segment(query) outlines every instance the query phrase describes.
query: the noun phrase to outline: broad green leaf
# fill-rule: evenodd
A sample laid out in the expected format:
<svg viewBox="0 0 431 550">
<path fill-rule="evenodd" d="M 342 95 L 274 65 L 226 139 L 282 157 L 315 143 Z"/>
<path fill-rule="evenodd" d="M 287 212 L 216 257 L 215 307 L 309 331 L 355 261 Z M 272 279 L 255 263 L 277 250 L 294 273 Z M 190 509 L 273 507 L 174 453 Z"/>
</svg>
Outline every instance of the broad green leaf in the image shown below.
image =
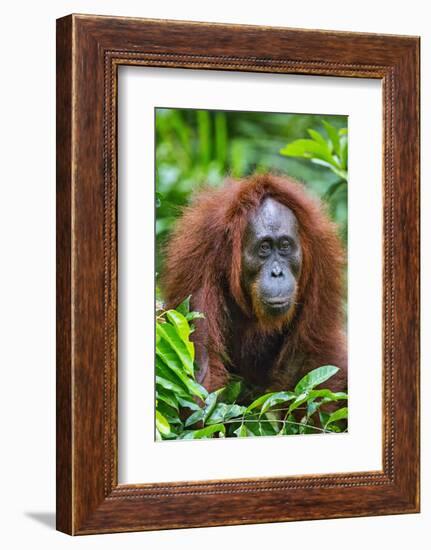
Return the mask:
<svg viewBox="0 0 431 550">
<path fill-rule="evenodd" d="M 340 155 L 340 143 L 338 131 L 336 128 L 326 121 L 322 119 L 322 123 L 331 141 L 333 146 L 333 149 L 339 158 Z"/>
<path fill-rule="evenodd" d="M 156 408 L 157 412 L 158 411 L 166 418 L 170 425 L 182 425 L 182 422 L 176 410 L 159 399 Z"/>
<path fill-rule="evenodd" d="M 215 434 L 219 434 L 222 438 L 224 435 L 226 430 L 223 424 L 216 424 L 200 429 L 191 431 L 187 431 L 183 432 L 180 436 L 181 439 L 196 439 L 211 438 Z"/>
<path fill-rule="evenodd" d="M 173 326 L 167 323 L 156 323 L 156 332 L 160 337 L 159 343 L 156 347 L 156 354 L 160 356 L 166 364 L 170 367 L 173 365 L 178 366 L 178 358 L 184 367 L 184 369 L 190 376 L 194 376 L 193 360 L 187 347 Z"/>
<path fill-rule="evenodd" d="M 156 376 L 156 384 L 158 384 L 163 388 L 174 392 L 177 396 L 180 395 L 187 397 L 187 394 L 184 388 L 165 378 L 160 376 Z"/>
<path fill-rule="evenodd" d="M 184 372 L 181 367 L 172 362 L 168 364 L 164 361 L 166 354 L 163 358 L 159 351 L 161 347 L 160 345 L 159 348 L 156 352 L 156 374 L 162 376 L 162 377 L 172 381 L 176 385 L 184 385 L 183 392 L 184 394 L 186 389 L 191 394 L 199 397 L 204 400 L 207 394 L 206 390 Z"/>
<path fill-rule="evenodd" d="M 156 355 L 156 375 L 163 377 L 182 387 L 181 381 L 178 377 L 163 361 L 160 357 Z M 183 388 L 184 393 L 186 388 Z"/>
<path fill-rule="evenodd" d="M 187 315 L 190 311 L 190 302 L 191 296 L 190 294 L 175 310 L 184 316 L 188 316 Z"/>
<path fill-rule="evenodd" d="M 187 374 L 180 366 L 177 366 L 176 362 L 172 358 L 172 353 L 166 348 L 165 341 L 158 346 L 156 350 L 156 355 L 159 361 L 156 361 L 156 370 L 161 371 L 165 378 L 171 379 L 171 376 L 168 376 L 162 365 L 166 367 L 175 374 L 176 378 L 172 379 L 174 383 L 178 384 L 178 379 L 191 394 L 201 398 L 201 399 L 205 399 L 207 395 L 207 390 L 202 386 L 189 376 Z M 161 360 L 162 364 L 159 364 Z"/>
<path fill-rule="evenodd" d="M 306 374 L 298 383 L 295 388 L 295 394 L 299 395 L 300 394 L 307 390 L 311 390 L 316 386 L 324 382 L 338 372 L 340 368 L 330 365 L 326 365 L 313 370 Z"/>
<path fill-rule="evenodd" d="M 167 420 L 160 412 L 156 410 L 156 429 L 163 435 L 168 435 L 170 432 L 170 426 Z"/>
<path fill-rule="evenodd" d="M 177 331 L 185 345 L 193 361 L 195 356 L 193 343 L 189 341 L 190 332 L 191 332 L 189 324 L 186 318 L 180 313 L 174 310 L 170 310 L 165 314 L 169 320 L 175 327 Z"/>
<path fill-rule="evenodd" d="M 329 425 L 325 428 L 326 431 L 338 433 L 342 432 L 342 429 L 335 423 L 333 423 Z"/>
<path fill-rule="evenodd" d="M 270 423 L 275 432 L 278 433 L 283 427 L 284 415 L 281 416 L 279 411 L 274 411 L 268 410 L 263 416 L 262 414 L 262 419 L 267 419 Z"/>
<path fill-rule="evenodd" d="M 311 158 L 312 163 L 324 166 L 328 168 L 332 171 L 339 177 L 342 179 L 347 181 L 348 175 L 346 171 L 342 170 L 338 164 L 338 161 L 333 160 L 335 161 L 332 164 L 317 158 Z"/>
<path fill-rule="evenodd" d="M 249 431 L 245 425 L 246 424 L 241 424 L 233 433 L 238 437 L 246 437 L 250 435 L 255 435 L 250 432 Z"/>
<path fill-rule="evenodd" d="M 330 415 L 329 413 L 325 412 L 320 410 L 319 413 L 320 424 L 323 426 L 325 426 Z"/>
<path fill-rule="evenodd" d="M 225 403 L 234 403 L 236 399 L 237 399 L 241 392 L 242 386 L 242 380 L 233 380 L 226 386 L 219 391 L 219 401 Z"/>
<path fill-rule="evenodd" d="M 307 404 L 307 414 L 309 417 L 313 415 L 319 408 L 322 404 L 322 401 L 308 401 Z"/>
<path fill-rule="evenodd" d="M 290 405 L 288 410 L 289 412 L 290 413 L 299 407 L 308 400 L 309 396 L 309 390 L 306 390 L 297 396 L 294 402 Z"/>
<path fill-rule="evenodd" d="M 212 424 L 221 423 L 231 419 L 239 417 L 239 420 L 241 420 L 244 413 L 245 413 L 246 407 L 235 404 L 218 403 L 211 414 L 206 421 L 208 425 Z"/>
<path fill-rule="evenodd" d="M 278 433 L 278 429 L 274 429 L 272 422 L 262 421 L 262 419 L 256 423 L 259 425 L 259 432 L 260 436 L 272 436 L 277 434 Z"/>
<path fill-rule="evenodd" d="M 314 141 L 315 141 L 321 144 L 322 146 L 327 147 L 328 145 L 325 139 L 320 133 L 313 129 L 308 129 L 307 131 Z"/>
<path fill-rule="evenodd" d="M 324 145 L 311 139 L 299 139 L 287 144 L 283 149 L 279 150 L 281 154 L 286 156 L 301 157 L 309 159 L 316 158 L 325 161 L 331 165 L 337 166 L 337 161 L 332 157 L 331 152 L 327 144 Z"/>
<path fill-rule="evenodd" d="M 217 401 L 217 393 L 214 392 L 209 394 L 208 395 L 205 400 L 204 414 L 204 418 L 203 419 L 205 423 L 207 419 L 210 416 L 214 409 L 216 405 Z"/>
<path fill-rule="evenodd" d="M 321 390 L 306 390 L 300 394 L 290 406 L 289 409 L 289 413 L 293 412 L 296 409 L 306 402 L 307 402 L 307 408 L 309 403 L 314 401 L 317 398 L 324 398 L 325 402 L 326 403 L 343 399 L 347 399 L 347 394 L 340 392 L 334 393 L 326 389 Z M 315 412 L 316 408 L 312 411 Z M 319 407 L 322 403 L 319 403 Z"/>
<path fill-rule="evenodd" d="M 247 413 L 256 408 L 260 407 L 268 398 L 276 393 L 277 392 L 271 392 L 263 395 L 254 400 L 251 404 L 247 407 L 246 412 Z"/>
<path fill-rule="evenodd" d="M 292 392 L 277 392 L 270 396 L 263 404 L 261 408 L 261 414 L 262 414 L 269 409 L 274 406 L 278 404 L 283 403 L 296 398 L 296 394 Z"/>
<path fill-rule="evenodd" d="M 344 392 L 333 392 L 328 389 L 320 389 L 318 390 L 313 390 L 309 391 L 308 396 L 308 400 L 312 399 L 321 398 L 325 398 L 326 402 L 342 400 L 348 400 L 348 395 Z"/>
<path fill-rule="evenodd" d="M 201 421 L 205 424 L 208 418 L 211 414 L 216 406 L 217 400 L 217 394 L 214 392 L 209 394 L 205 400 L 204 407 L 190 415 L 187 419 L 185 423 L 186 426 L 190 426 L 200 421 Z"/>
<path fill-rule="evenodd" d="M 198 422 L 202 421 L 204 417 L 204 411 L 203 409 L 199 409 L 192 414 L 187 418 L 185 422 L 185 426 L 188 427 L 193 425 Z"/>
<path fill-rule="evenodd" d="M 160 390 L 158 390 L 157 393 L 157 399 L 158 399 L 164 402 L 168 405 L 173 408 L 177 411 L 179 410 L 178 403 L 174 394 Z"/>
<path fill-rule="evenodd" d="M 187 399 L 181 396 L 177 396 L 177 398 L 178 402 L 181 407 L 188 408 L 195 411 L 200 410 L 201 410 L 201 407 L 195 402 L 189 399 Z"/>
<path fill-rule="evenodd" d="M 331 414 L 330 415 L 327 421 L 326 420 L 325 428 L 330 424 L 337 421 L 342 419 L 346 419 L 348 416 L 348 409 L 349 408 L 346 407 L 338 409 Z"/>
</svg>

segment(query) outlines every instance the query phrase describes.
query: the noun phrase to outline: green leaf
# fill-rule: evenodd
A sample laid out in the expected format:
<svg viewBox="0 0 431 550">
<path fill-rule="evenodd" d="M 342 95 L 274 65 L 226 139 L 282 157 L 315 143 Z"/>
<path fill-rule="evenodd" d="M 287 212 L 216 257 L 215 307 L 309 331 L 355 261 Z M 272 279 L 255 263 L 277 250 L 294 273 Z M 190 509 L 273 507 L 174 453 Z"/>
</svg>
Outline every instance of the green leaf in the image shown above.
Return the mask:
<svg viewBox="0 0 431 550">
<path fill-rule="evenodd" d="M 249 431 L 245 425 L 246 424 L 241 424 L 233 433 L 238 437 L 246 437 L 250 435 L 254 435 L 253 433 Z"/>
<path fill-rule="evenodd" d="M 338 131 L 336 128 L 326 121 L 322 119 L 322 123 L 331 141 L 333 146 L 333 149 L 339 158 L 340 155 L 340 141 Z"/>
<path fill-rule="evenodd" d="M 190 431 L 185 431 L 180 435 L 180 439 L 197 439 L 210 438 L 214 435 L 218 433 L 223 437 L 225 433 L 225 426 L 222 424 L 215 424 L 201 429 Z"/>
<path fill-rule="evenodd" d="M 169 320 L 175 327 L 178 333 L 185 345 L 193 362 L 195 356 L 194 347 L 193 343 L 189 341 L 190 332 L 191 332 L 189 324 L 187 320 L 180 312 L 173 310 L 167 310 L 166 315 Z"/>
<path fill-rule="evenodd" d="M 283 428 L 283 421 L 284 419 L 280 416 L 280 412 L 278 411 L 273 411 L 269 410 L 263 415 L 262 416 L 260 420 L 269 420 L 269 423 L 274 431 L 277 433 Z"/>
<path fill-rule="evenodd" d="M 205 424 L 208 418 L 211 414 L 216 406 L 218 394 L 214 392 L 209 394 L 205 400 L 205 404 L 203 408 L 195 412 L 189 417 L 187 419 L 185 425 L 190 426 L 200 421 L 201 421 Z"/>
<path fill-rule="evenodd" d="M 307 414 L 309 417 L 313 415 L 318 409 L 322 404 L 322 401 L 316 401 L 312 400 L 307 402 Z"/>
<path fill-rule="evenodd" d="M 186 388 L 189 393 L 205 400 L 207 394 L 206 390 L 199 384 L 185 373 L 180 366 L 177 366 L 172 360 L 168 365 L 165 361 L 165 358 L 169 356 L 165 352 L 163 355 L 160 351 L 161 347 L 159 344 L 159 348 L 155 350 L 157 355 L 156 360 L 156 370 L 157 374 L 162 374 L 162 377 L 172 381 L 175 384 L 181 384 L 184 386 L 183 393 Z M 169 370 L 175 375 L 169 375 Z M 165 371 L 168 367 L 168 371 Z"/>
<path fill-rule="evenodd" d="M 312 163 L 324 166 L 328 168 L 332 171 L 340 178 L 346 181 L 347 181 L 348 176 L 347 172 L 341 169 L 336 161 L 332 164 L 317 158 L 311 158 Z"/>
<path fill-rule="evenodd" d="M 325 428 L 332 423 L 342 419 L 346 419 L 348 416 L 348 409 L 349 408 L 346 407 L 338 409 L 331 414 L 330 415 L 327 421 L 326 420 Z"/>
<path fill-rule="evenodd" d="M 317 390 L 307 390 L 307 389 L 301 393 L 290 406 L 288 410 L 289 414 L 299 407 L 304 403 L 307 402 L 307 407 L 317 398 L 324 398 L 324 402 L 326 403 L 334 401 L 338 401 L 340 399 L 347 399 L 347 395 L 343 392 L 334 393 L 327 389 Z M 312 409 L 312 413 L 308 413 L 310 414 L 314 413 L 317 408 L 317 405 L 316 408 Z M 324 403 L 323 402 L 318 404 L 319 406 Z"/>
<path fill-rule="evenodd" d="M 272 422 L 261 421 L 263 420 L 263 418 L 256 422 L 257 427 L 258 425 L 258 430 L 259 430 L 257 435 L 264 436 L 273 436 L 277 434 L 278 433 L 278 429 L 274 429 Z"/>
<path fill-rule="evenodd" d="M 194 371 L 193 360 L 187 347 L 173 326 L 166 323 L 156 323 L 156 334 L 160 338 L 156 347 L 156 354 L 170 367 L 178 367 L 178 359 L 183 364 L 184 369 L 190 376 L 194 377 Z"/>
<path fill-rule="evenodd" d="M 176 396 L 178 402 L 181 407 L 188 408 L 195 411 L 200 410 L 201 410 L 201 407 L 195 402 L 191 400 L 185 398 L 181 396 Z"/>
<path fill-rule="evenodd" d="M 182 387 L 181 381 L 175 373 L 168 367 L 166 365 L 160 357 L 156 355 L 156 375 L 161 376 L 161 377 L 171 381 L 176 384 Z M 183 388 L 183 392 L 185 392 L 185 388 Z"/>
<path fill-rule="evenodd" d="M 322 146 L 327 147 L 328 144 L 327 143 L 325 139 L 320 133 L 313 129 L 308 129 L 307 131 L 314 141 L 315 141 L 321 144 Z"/>
<path fill-rule="evenodd" d="M 160 412 L 156 410 L 156 429 L 163 435 L 168 435 L 170 432 L 170 426 L 167 420 Z"/>
<path fill-rule="evenodd" d="M 269 409 L 275 405 L 289 401 L 295 398 L 296 394 L 292 392 L 286 391 L 288 392 L 279 392 L 275 393 L 268 398 L 263 404 L 261 408 L 261 414 L 262 414 Z"/>
<path fill-rule="evenodd" d="M 308 399 L 324 398 L 325 402 L 329 402 L 341 400 L 348 400 L 348 395 L 344 392 L 333 392 L 328 389 L 321 389 L 317 390 L 313 390 L 309 391 L 308 395 Z"/>
<path fill-rule="evenodd" d="M 180 395 L 187 397 L 187 393 L 185 392 L 184 388 L 173 382 L 163 377 L 157 375 L 156 378 L 156 384 L 158 384 L 163 388 L 174 392 L 177 396 Z"/>
<path fill-rule="evenodd" d="M 187 315 L 190 311 L 190 305 L 191 295 L 189 295 L 176 309 L 176 311 L 186 317 Z"/>
<path fill-rule="evenodd" d="M 271 392 L 263 395 L 254 400 L 247 408 L 245 412 L 247 413 L 256 408 L 260 407 L 268 398 L 276 393 L 277 392 Z"/>
<path fill-rule="evenodd" d="M 203 409 L 199 409 L 192 414 L 187 418 L 185 422 L 185 426 L 188 427 L 193 425 L 203 420 L 205 414 Z"/>
<path fill-rule="evenodd" d="M 289 406 L 288 412 L 290 413 L 299 407 L 308 400 L 309 396 L 309 390 L 307 390 L 298 395 L 294 402 Z"/>
<path fill-rule="evenodd" d="M 327 144 L 324 145 L 311 139 L 299 139 L 287 144 L 283 149 L 279 150 L 281 154 L 287 156 L 300 157 L 310 159 L 314 158 L 322 160 L 333 166 L 337 167 L 337 161 L 332 157 L 331 152 Z"/>
<path fill-rule="evenodd" d="M 233 380 L 226 386 L 219 391 L 219 401 L 226 403 L 234 403 L 240 394 L 242 389 L 242 380 Z"/>
<path fill-rule="evenodd" d="M 245 412 L 246 407 L 235 404 L 218 403 L 212 413 L 208 418 L 206 422 L 210 425 L 211 424 L 221 423 L 231 419 L 239 417 L 239 420 L 242 420 L 242 417 Z"/>
<path fill-rule="evenodd" d="M 157 399 L 162 401 L 177 411 L 179 410 L 178 403 L 176 399 L 174 394 L 162 391 L 163 390 L 157 390 Z"/>
<path fill-rule="evenodd" d="M 339 426 L 335 423 L 333 423 L 329 425 L 324 429 L 328 432 L 328 431 L 330 432 L 339 433 L 343 431 L 340 426 Z"/>
<path fill-rule="evenodd" d="M 216 392 L 215 392 L 208 394 L 208 395 L 205 400 L 204 412 L 204 416 L 203 419 L 205 423 L 207 419 L 210 416 L 214 409 L 216 405 L 217 401 L 217 397 L 218 397 Z"/>
<path fill-rule="evenodd" d="M 298 383 L 295 388 L 294 392 L 298 395 L 304 392 L 304 391 L 313 389 L 316 386 L 324 382 L 338 372 L 340 368 L 330 365 L 326 365 L 313 370 L 306 374 Z"/>
<path fill-rule="evenodd" d="M 176 410 L 159 399 L 157 400 L 156 410 L 160 412 L 167 420 L 171 425 L 182 425 L 182 422 Z"/>
</svg>

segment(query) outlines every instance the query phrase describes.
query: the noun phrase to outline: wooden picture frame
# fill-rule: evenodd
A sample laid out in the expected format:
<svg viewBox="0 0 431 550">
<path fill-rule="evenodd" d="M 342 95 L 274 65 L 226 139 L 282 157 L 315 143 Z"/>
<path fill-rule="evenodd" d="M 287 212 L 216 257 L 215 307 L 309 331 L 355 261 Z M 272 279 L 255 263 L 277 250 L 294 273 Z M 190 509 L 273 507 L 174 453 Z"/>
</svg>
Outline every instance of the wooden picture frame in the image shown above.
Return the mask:
<svg viewBox="0 0 431 550">
<path fill-rule="evenodd" d="M 71 15 L 57 20 L 57 529 L 69 534 L 82 534 L 406 513 L 419 512 L 419 38 L 415 37 L 109 17 Z M 205 69 L 380 79 L 383 85 L 384 168 L 383 363 L 383 469 L 378 471 L 252 479 L 134 485 L 119 485 L 117 473 L 117 247 L 116 235 L 117 157 L 117 70 L 119 65 Z"/>
</svg>

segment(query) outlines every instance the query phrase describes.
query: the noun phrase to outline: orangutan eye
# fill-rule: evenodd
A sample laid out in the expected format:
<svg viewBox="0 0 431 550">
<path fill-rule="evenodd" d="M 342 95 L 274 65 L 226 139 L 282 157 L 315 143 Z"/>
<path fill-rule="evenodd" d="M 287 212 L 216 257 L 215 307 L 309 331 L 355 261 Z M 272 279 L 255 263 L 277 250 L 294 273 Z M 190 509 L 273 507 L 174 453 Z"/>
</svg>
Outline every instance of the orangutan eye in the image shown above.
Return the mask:
<svg viewBox="0 0 431 550">
<path fill-rule="evenodd" d="M 264 256 L 269 254 L 271 250 L 271 247 L 269 243 L 270 242 L 264 241 L 260 244 L 259 249 L 259 254 Z"/>
<path fill-rule="evenodd" d="M 290 251 L 291 247 L 291 244 L 289 240 L 285 239 L 281 242 L 280 246 L 280 250 L 284 252 L 286 252 Z"/>
</svg>

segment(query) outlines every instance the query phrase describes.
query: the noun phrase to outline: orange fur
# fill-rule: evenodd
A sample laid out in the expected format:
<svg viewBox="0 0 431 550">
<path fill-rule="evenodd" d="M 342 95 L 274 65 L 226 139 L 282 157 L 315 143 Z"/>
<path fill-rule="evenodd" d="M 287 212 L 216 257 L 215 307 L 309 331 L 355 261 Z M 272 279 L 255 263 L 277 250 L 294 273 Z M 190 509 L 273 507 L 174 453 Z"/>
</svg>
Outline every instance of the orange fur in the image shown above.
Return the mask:
<svg viewBox="0 0 431 550">
<path fill-rule="evenodd" d="M 261 386 L 288 389 L 309 370 L 325 364 L 336 364 L 342 371 L 334 378 L 333 389 L 344 389 L 346 385 L 346 348 L 342 325 L 342 297 L 343 293 L 342 270 L 344 258 L 336 227 L 328 218 L 321 203 L 310 195 L 302 185 L 288 178 L 264 173 L 240 181 L 228 180 L 220 189 L 208 188 L 199 192 L 190 206 L 185 209 L 167 246 L 165 272 L 162 282 L 162 288 L 169 307 L 174 307 L 191 294 L 193 308 L 204 313 L 206 319 L 197 322 L 196 340 L 207 350 L 208 364 L 203 383 L 211 390 L 225 384 L 229 371 L 237 372 Z M 243 236 L 250 215 L 268 195 L 291 209 L 297 218 L 303 257 L 295 304 L 282 321 L 267 319 L 241 286 L 241 257 Z"/>
</svg>

